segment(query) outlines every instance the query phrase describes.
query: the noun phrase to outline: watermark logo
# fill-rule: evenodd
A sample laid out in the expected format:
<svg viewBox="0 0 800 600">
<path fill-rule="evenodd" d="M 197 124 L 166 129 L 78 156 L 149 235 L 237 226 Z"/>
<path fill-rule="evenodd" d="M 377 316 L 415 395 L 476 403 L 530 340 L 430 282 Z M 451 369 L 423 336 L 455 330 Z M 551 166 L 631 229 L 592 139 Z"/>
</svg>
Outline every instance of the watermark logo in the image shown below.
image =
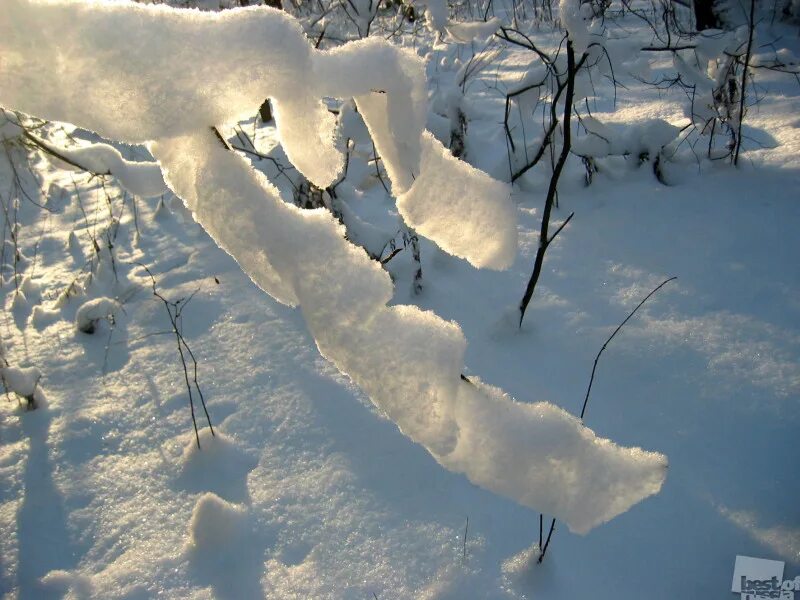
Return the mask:
<svg viewBox="0 0 800 600">
<path fill-rule="evenodd" d="M 800 576 L 784 580 L 784 562 L 744 556 L 737 556 L 736 558 L 732 583 L 732 592 L 740 594 L 741 600 L 766 600 L 770 599 L 787 600 L 800 600 Z"/>
</svg>

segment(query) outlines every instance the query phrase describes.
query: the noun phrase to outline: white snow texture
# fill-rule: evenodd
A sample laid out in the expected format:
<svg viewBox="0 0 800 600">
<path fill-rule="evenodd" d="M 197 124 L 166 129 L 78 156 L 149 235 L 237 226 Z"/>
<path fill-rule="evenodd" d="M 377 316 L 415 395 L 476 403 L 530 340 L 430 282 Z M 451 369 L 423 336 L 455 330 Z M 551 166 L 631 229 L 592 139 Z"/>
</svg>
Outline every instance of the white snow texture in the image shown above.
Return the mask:
<svg viewBox="0 0 800 600">
<path fill-rule="evenodd" d="M 77 311 L 75 319 L 75 326 L 78 331 L 86 333 L 93 333 L 95 324 L 100 320 L 105 319 L 112 319 L 122 308 L 119 302 L 111 298 L 105 297 L 100 297 L 84 302 Z"/>
<path fill-rule="evenodd" d="M 159 167 L 156 163 L 127 161 L 115 148 L 106 144 L 93 144 L 89 146 L 74 148 L 60 148 L 56 151 L 67 159 L 89 171 L 95 173 L 103 174 L 107 173 L 113 175 L 126 190 L 135 195 L 142 197 L 157 197 L 168 192 Z"/>
<path fill-rule="evenodd" d="M 368 39 L 325 52 L 314 50 L 295 21 L 285 13 L 262 6 L 212 13 L 120 2 L 5 0 L 0 16 L 0 104 L 44 118 L 67 121 L 120 141 L 148 144 L 169 185 L 219 245 L 231 254 L 258 285 L 283 303 L 299 305 L 321 353 L 359 385 L 408 437 L 424 446 L 447 469 L 465 474 L 474 483 L 565 521 L 571 530 L 582 534 L 621 513 L 640 500 L 659 491 L 665 475 L 666 457 L 599 438 L 576 418 L 549 403 L 520 404 L 495 388 L 460 379 L 466 342 L 458 325 L 411 305 L 387 306 L 393 291 L 389 275 L 361 249 L 344 240 L 344 229 L 326 210 L 303 210 L 282 201 L 276 189 L 241 156 L 223 148 L 210 129 L 254 113 L 266 95 L 273 99 L 279 135 L 288 157 L 309 179 L 321 187 L 333 181 L 343 165 L 334 143 L 334 121 L 320 99 L 325 96 L 354 99 L 387 168 L 399 209 L 406 221 L 446 250 L 482 267 L 504 268 L 513 260 L 516 246 L 515 214 L 504 185 L 452 157 L 424 129 L 426 109 L 424 70 L 420 59 L 381 40 Z"/>
</svg>

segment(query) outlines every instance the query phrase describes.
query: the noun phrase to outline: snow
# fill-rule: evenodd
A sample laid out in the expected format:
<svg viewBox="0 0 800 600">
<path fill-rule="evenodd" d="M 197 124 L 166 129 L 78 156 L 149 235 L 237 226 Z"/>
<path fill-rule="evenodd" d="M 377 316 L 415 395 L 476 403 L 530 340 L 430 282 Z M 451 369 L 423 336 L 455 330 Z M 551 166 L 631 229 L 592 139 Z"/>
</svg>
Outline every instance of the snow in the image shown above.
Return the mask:
<svg viewBox="0 0 800 600">
<path fill-rule="evenodd" d="M 663 455 L 634 448 L 620 448 L 608 440 L 598 438 L 590 429 L 579 426 L 574 416 L 548 403 L 523 404 L 512 400 L 500 390 L 471 379 L 471 383 L 462 382 L 455 408 L 459 432 L 458 445 L 450 455 L 438 459 L 451 470 L 465 472 L 474 483 L 502 494 L 547 514 L 558 515 L 575 533 L 585 533 L 625 511 L 645 497 L 658 493 L 664 480 L 667 463 Z"/>
<path fill-rule="evenodd" d="M 165 6 L 144 6 L 131 2 L 95 5 L 76 2 L 39 3 L 35 0 L 11 0 L 0 22 L 0 39 L 7 58 L 0 74 L 0 103 L 27 113 L 75 123 L 115 140 L 136 143 L 174 137 L 253 115 L 267 95 L 271 96 L 281 143 L 291 162 L 314 183 L 323 188 L 334 181 L 345 163 L 334 142 L 335 119 L 321 100 L 324 96 L 354 98 L 385 165 L 396 195 L 404 194 L 428 166 L 420 161 L 426 114 L 426 93 L 423 63 L 417 57 L 378 38 L 369 38 L 325 52 L 314 51 L 297 23 L 284 13 L 264 6 L 217 13 L 175 10 Z M 466 190 L 482 189 L 483 175 L 447 160 L 447 177 L 463 179 Z M 137 51 L 104 33 L 124 27 L 130 39 L 137 39 Z M 515 224 L 500 221 L 494 235 L 506 237 L 505 244 L 513 244 Z M 425 188 L 412 195 L 414 202 L 435 203 L 438 190 Z M 471 195 L 472 201 L 493 206 L 504 200 Z M 58 59 L 47 39 L 59 38 Z M 86 89 L 77 89 L 70 81 L 86 81 Z M 481 240 L 472 238 L 473 248 L 480 247 Z M 36 35 L 27 35 L 27 22 Z M 60 90 L 57 95 L 47 94 L 53 88 Z M 256 55 L 246 50 L 260 48 Z"/>
<path fill-rule="evenodd" d="M 48 406 L 24 412 L 13 399 L 0 407 L 0 591 L 12 597 L 359 598 L 613 598 L 645 589 L 654 600 L 685 596 L 688 580 L 703 598 L 727 593 L 736 553 L 787 560 L 787 573 L 797 574 L 797 401 L 800 380 L 796 258 L 798 159 L 797 91 L 771 74 L 756 74 L 765 95 L 746 120 L 747 138 L 741 169 L 688 156 L 676 137 L 687 101 L 672 89 L 656 93 L 614 67 L 626 86 L 615 103 L 601 78 L 580 117 L 597 136 L 576 125 L 576 148 L 589 143 L 600 170 L 588 188 L 577 156 L 568 160 L 551 226 L 576 215 L 551 246 L 528 320 L 518 329 L 516 307 L 536 252 L 547 159 L 512 191 L 477 170 L 505 171 L 502 94 L 529 71 L 530 53 L 508 47 L 463 95 L 469 122 L 466 155 L 475 169 L 453 159 L 422 130 L 430 115 L 424 99 L 445 88 L 455 68 L 425 82 L 411 53 L 370 41 L 310 55 L 315 72 L 284 104 L 313 109 L 291 160 L 314 162 L 303 136 L 320 137 L 333 113 L 312 114 L 322 96 L 344 96 L 342 135 L 352 133 L 352 172 L 338 188 L 346 229 L 323 210 L 301 211 L 290 205 L 286 177 L 265 181 L 272 165 L 225 151 L 205 120 L 186 121 L 178 134 L 147 140 L 171 190 L 152 199 L 123 192 L 124 181 L 93 178 L 40 151 L 25 152 L 17 135 L 7 137 L 0 160 L 0 199 L 15 223 L 3 246 L 3 358 L 17 370 L 35 366 L 48 395 Z M 201 450 L 194 443 L 183 372 L 163 303 L 152 295 L 152 281 L 138 264 L 149 266 L 160 294 L 184 307 L 179 326 L 198 360 L 198 376 L 217 434 L 200 429 Z M 365 244 L 374 255 L 403 222 L 421 234 L 423 293 L 410 292 L 414 266 L 406 249 L 383 267 L 345 239 Z M 586 426 L 576 420 L 595 353 L 623 317 L 659 282 L 674 273 L 680 279 L 654 297 L 609 346 L 595 380 Z M 125 305 L 126 317 L 101 336 L 75 335 L 76 316 L 85 300 L 113 301 Z M 466 62 L 470 48 L 446 46 L 423 31 L 413 42 L 430 73 Z M 98 143 L 98 135 L 51 123 L 35 133 L 56 150 Z M 249 119 L 255 150 L 285 161 L 283 132 Z M 676 151 L 669 188 L 628 153 L 660 151 Z M 546 560 L 539 565 L 538 510 L 559 517 Z M 129 164 L 153 169 L 152 157 L 116 141 L 100 122 L 99 132 Z M 397 202 L 377 183 L 368 129 L 383 139 L 378 166 L 389 171 Z M 187 12 L 183 19 L 222 24 L 208 39 L 213 49 L 238 16 Z M 86 32 L 136 49 L 136 26 L 131 34 Z M 651 66 L 655 78 L 675 71 L 671 58 L 661 55 Z M 544 47 L 561 39 L 543 30 L 527 32 Z M 16 193 L 11 158 L 32 200 Z M 258 49 L 253 78 L 273 66 Z M 91 82 L 117 83 L 117 74 L 99 71 Z M 272 92 L 257 90 L 245 114 Z M 0 62 L 14 54 L 3 36 Z M 231 123 L 215 122 L 234 144 Z M 648 35 L 632 16 L 624 26 Z M 43 85 L 31 70 L 24 85 Z M 284 303 L 262 293 L 247 276 Z M 56 1 L 54 10 L 78 10 Z"/>
<path fill-rule="evenodd" d="M 407 436 L 429 449 L 443 466 L 462 473 L 481 486 L 559 516 L 574 530 L 583 533 L 619 514 L 641 499 L 658 491 L 665 475 L 663 456 L 618 447 L 607 440 L 596 440 L 594 434 L 573 417 L 542 405 L 532 418 L 521 418 L 526 409 L 494 391 L 487 394 L 465 391 L 460 379 L 466 342 L 458 326 L 410 305 L 386 306 L 392 294 L 390 278 L 374 260 L 344 240 L 339 227 L 325 210 L 303 211 L 281 201 L 275 189 L 242 158 L 225 150 L 209 131 L 193 137 L 151 144 L 151 151 L 164 168 L 167 181 L 221 247 L 231 254 L 254 281 L 276 297 L 290 297 L 298 302 L 322 355 L 348 375 Z M 528 440 L 537 437 L 538 427 L 551 428 L 555 434 L 541 437 L 544 443 L 531 447 Z M 524 476 L 512 457 L 538 465 Z M 487 408 L 492 407 L 497 419 L 488 419 Z M 592 474 L 602 464 L 603 479 Z M 506 410 L 513 415 L 509 420 L 500 418 Z M 241 222 L 224 216 L 232 212 Z M 430 183 L 422 178 L 415 185 Z M 382 351 L 395 346 L 395 353 Z"/>
<path fill-rule="evenodd" d="M 200 448 L 193 439 L 185 446 L 180 462 L 180 473 L 176 482 L 183 488 L 193 492 L 201 493 L 206 491 L 213 492 L 235 502 L 243 502 L 249 499 L 245 481 L 247 473 L 257 466 L 255 460 L 223 432 L 218 430 L 212 436 L 208 427 L 200 431 Z"/>
<path fill-rule="evenodd" d="M 344 239 L 344 233 L 327 211 L 305 212 L 283 203 L 276 189 L 242 159 L 223 148 L 207 125 L 244 115 L 236 103 L 224 113 L 218 103 L 223 92 L 206 88 L 199 70 L 215 71 L 226 64 L 229 78 L 239 73 L 271 90 L 281 142 L 290 160 L 313 181 L 327 184 L 339 169 L 340 156 L 326 140 L 333 120 L 315 92 L 321 88 L 334 96 L 353 96 L 383 160 L 406 221 L 448 251 L 479 266 L 508 267 L 516 251 L 515 219 L 506 186 L 450 156 L 432 136 L 423 134 L 426 111 L 424 73 L 418 58 L 372 37 L 325 54 L 314 53 L 297 26 L 275 11 L 232 11 L 233 17 L 146 8 L 124 2 L 97 7 L 78 3 L 40 4 L 14 0 L 15 17 L 37 23 L 66 18 L 78 25 L 60 38 L 77 63 L 72 75 L 86 78 L 78 57 L 91 64 L 83 54 L 104 57 L 94 68 L 106 74 L 124 50 L 93 29 L 129 22 L 134 38 L 139 31 L 148 45 L 119 79 L 108 75 L 101 87 L 129 85 L 139 89 L 156 75 L 161 83 L 145 89 L 146 98 L 171 97 L 168 103 L 141 102 L 151 114 L 129 111 L 124 125 L 104 112 L 108 96 L 95 113 L 86 112 L 99 100 L 83 94 L 80 107 L 64 99 L 57 104 L 43 98 L 35 85 L 23 85 L 1 97 L 12 105 L 47 117 L 67 120 L 126 141 L 153 140 L 149 148 L 163 170 L 168 184 L 221 247 L 228 251 L 259 286 L 285 304 L 299 304 L 321 353 L 362 388 L 408 437 L 426 447 L 445 466 L 496 492 L 563 518 L 573 530 L 584 533 L 659 490 L 664 477 L 663 457 L 622 449 L 605 440 L 600 447 L 589 430 L 585 444 L 560 444 L 555 437 L 542 446 L 528 447 L 524 433 L 505 435 L 510 426 L 549 424 L 557 431 L 583 433 L 583 425 L 574 417 L 542 411 L 533 419 L 514 422 L 474 420 L 476 400 L 507 411 L 518 405 L 506 398 L 479 395 L 466 403 L 458 392 L 466 343 L 458 326 L 411 305 L 386 306 L 392 295 L 391 280 L 379 265 Z M 251 76 L 247 60 L 233 68 L 232 52 L 257 33 L 261 41 L 277 35 L 278 25 L 283 39 L 272 51 L 287 60 L 286 71 L 318 77 L 293 79 L 268 60 L 259 68 L 266 80 Z M 15 57 L 3 77 L 20 77 L 20 66 L 43 69 L 40 77 L 65 77 L 44 66 L 47 50 L 30 59 L 19 38 L 4 42 Z M 75 318 L 78 331 L 90 332 L 98 319 L 112 316 L 120 307 L 114 300 L 99 298 L 82 305 Z M 579 481 L 591 481 L 591 448 L 608 470 L 600 485 L 612 491 L 610 495 L 588 494 Z M 196 60 L 187 67 L 172 42 L 189 48 L 200 33 L 209 64 Z M 528 461 L 547 460 L 526 477 L 507 458 L 523 450 Z M 153 51 L 171 57 L 149 78 Z M 109 152 L 95 148 L 84 158 L 107 165 Z M 232 43 L 217 56 L 209 36 Z M 253 97 L 253 81 L 237 102 Z M 490 462 L 477 461 L 477 454 L 489 451 Z M 191 109 L 208 97 L 212 98 L 196 113 Z M 395 354 L 381 352 L 392 344 L 399 348 Z M 487 435 L 498 438 L 487 448 Z M 632 478 L 626 466 L 642 475 Z M 169 102 L 182 101 L 181 110 Z"/>
<path fill-rule="evenodd" d="M 429 27 L 434 31 L 442 31 L 446 26 L 449 16 L 449 8 L 446 0 L 424 0 L 424 5 L 426 9 L 426 15 Z"/>
<path fill-rule="evenodd" d="M 531 547 L 524 549 L 517 554 L 504 561 L 501 567 L 503 573 L 515 578 L 520 578 L 531 572 L 536 565 L 541 552 L 537 544 L 531 545 Z"/>
<path fill-rule="evenodd" d="M 619 124 L 605 124 L 594 117 L 586 116 L 581 118 L 581 125 L 586 133 L 573 141 L 573 151 L 579 155 L 600 158 L 610 155 L 655 156 L 666 146 L 675 140 L 681 132 L 680 128 L 662 119 L 649 119 L 639 122 L 631 122 L 623 126 Z"/>
<path fill-rule="evenodd" d="M 15 393 L 23 398 L 34 398 L 42 376 L 40 370 L 36 367 L 16 367 L 6 366 L 0 368 L 0 376 L 8 390 Z"/>
<path fill-rule="evenodd" d="M 559 0 L 559 15 L 562 23 L 568 34 L 574 50 L 576 57 L 580 57 L 586 52 L 589 45 L 590 35 L 589 26 L 586 21 L 591 21 L 591 7 L 588 3 L 584 3 L 580 0 Z"/>
<path fill-rule="evenodd" d="M 155 163 L 144 161 L 129 161 L 123 158 L 118 150 L 106 144 L 93 144 L 93 145 L 74 148 L 57 149 L 58 154 L 81 166 L 84 170 L 99 174 L 108 174 L 113 175 L 124 189 L 131 193 L 145 198 L 161 196 L 169 190 L 164 183 L 159 166 Z"/>
<path fill-rule="evenodd" d="M 4 141 L 9 140 L 14 140 L 20 137 L 24 130 L 19 126 L 17 118 L 12 114 L 2 110 L 2 116 L 0 116 L 0 140 Z"/>
<path fill-rule="evenodd" d="M 122 311 L 122 306 L 116 299 L 105 297 L 100 297 L 84 302 L 78 309 L 75 318 L 75 327 L 79 332 L 93 334 L 98 321 L 106 319 L 113 320 L 116 314 Z"/>
<path fill-rule="evenodd" d="M 452 39 L 460 43 L 465 43 L 474 41 L 479 42 L 484 41 L 495 33 L 500 28 L 501 24 L 500 18 L 492 17 L 486 21 L 464 22 L 450 21 L 446 27 L 447 32 Z"/>
<path fill-rule="evenodd" d="M 409 225 L 425 236 L 436 241 L 441 248 L 451 254 L 467 258 L 475 267 L 503 269 L 512 263 L 517 251 L 517 235 L 495 236 L 496 231 L 515 231 L 516 217 L 514 207 L 506 200 L 510 195 L 509 186 L 493 179 L 464 162 L 459 161 L 433 139 L 432 135 L 426 134 L 423 143 L 421 162 L 427 166 L 415 181 L 411 189 L 398 198 L 397 205 Z M 438 190 L 432 195 L 429 190 Z"/>
<path fill-rule="evenodd" d="M 228 547 L 232 547 L 241 539 L 246 512 L 243 508 L 227 502 L 209 491 L 199 497 L 193 509 L 189 526 L 189 542 L 191 551 L 199 554 L 203 553 L 216 554 Z"/>
<path fill-rule="evenodd" d="M 7 95 L 12 105 L 49 117 L 65 119 L 127 141 L 153 140 L 149 148 L 165 173 L 167 182 L 222 248 L 229 252 L 260 287 L 284 303 L 300 305 L 321 352 L 366 392 L 406 435 L 425 446 L 444 464 L 488 488 L 508 495 L 527 506 L 541 505 L 583 533 L 660 489 L 663 458 L 627 452 L 612 445 L 622 470 L 609 469 L 603 484 L 613 491 L 612 496 L 588 496 L 569 471 L 546 466 L 520 484 L 513 464 L 481 465 L 465 452 L 482 452 L 484 432 L 472 422 L 472 411 L 459 411 L 458 388 L 465 343 L 458 326 L 411 306 L 386 307 L 393 291 L 387 273 L 349 242 L 327 212 L 304 212 L 284 204 L 273 186 L 220 145 L 207 125 L 243 115 L 230 106 L 223 115 L 215 91 L 196 84 L 207 79 L 190 71 L 219 69 L 232 50 L 256 32 L 265 39 L 277 25 L 287 26 L 281 37 L 297 33 L 272 51 L 290 61 L 287 71 L 317 75 L 313 85 L 303 78 L 292 80 L 265 61 L 263 89 L 271 89 L 280 139 L 291 161 L 314 181 L 327 184 L 339 169 L 338 163 L 325 163 L 328 156 L 340 157 L 324 140 L 333 120 L 315 93 L 320 87 L 334 96 L 353 95 L 398 194 L 398 208 L 409 224 L 455 255 L 464 257 L 477 266 L 507 267 L 516 251 L 515 219 L 505 186 L 450 156 L 431 135 L 422 135 L 425 120 L 424 73 L 417 58 L 372 38 L 315 56 L 297 27 L 274 11 L 234 11 L 235 17 L 145 9 L 125 2 L 90 11 L 76 3 L 41 5 L 14 1 L 19 18 L 39 19 L 70 18 L 77 22 L 72 54 L 114 44 L 82 28 L 110 26 L 116 20 L 132 23 L 132 35 L 152 36 L 159 31 L 168 41 L 154 39 L 117 84 L 140 85 L 148 52 L 167 53 L 172 59 L 165 65 L 159 64 L 160 85 L 175 93 L 153 86 L 148 97 L 173 96 L 184 102 L 179 111 L 173 105 L 145 103 L 153 114 L 130 113 L 124 130 L 108 115 L 86 113 L 92 97 L 83 98 L 80 109 L 62 101 L 57 108 L 43 101 L 34 86 Z M 178 39 L 188 48 L 199 31 L 223 41 L 230 37 L 238 41 L 206 65 L 200 60 L 178 76 L 179 59 L 171 57 L 169 43 Z M 119 306 L 108 299 L 95 299 L 83 305 L 76 315 L 76 328 L 87 332 L 98 319 L 113 315 Z M 581 463 L 591 443 L 582 451 L 567 443 L 554 454 L 561 461 Z M 510 436 L 490 454 L 499 458 L 519 451 L 524 436 Z M 580 422 L 541 412 L 538 419 L 576 432 L 584 430 Z M 212 99 L 188 121 L 180 116 L 165 128 L 173 112 L 183 114 L 209 95 Z M 95 148 L 82 158 L 108 166 L 110 152 Z M 624 472 L 624 461 L 652 475 L 639 482 Z M 95 67 L 106 73 L 119 49 L 103 55 L 106 62 Z M 565 488 L 560 498 L 541 485 L 542 481 Z M 397 359 L 380 351 L 391 344 L 400 346 Z M 617 498 L 618 479 L 631 487 L 629 493 Z M 248 62 L 238 63 L 239 73 L 250 75 Z M 38 63 L 26 56 L 21 62 L 32 68 Z M 494 400 L 494 404 L 515 406 L 508 400 Z M 586 478 L 590 471 L 578 468 L 578 477 Z M 244 90 L 239 101 L 254 97 Z M 494 435 L 501 435 L 502 423 L 497 423 Z M 19 66 L 6 74 L 19 77 Z M 13 38 L 8 45 L 19 54 Z M 76 66 L 76 78 L 86 75 Z M 459 454 L 450 458 L 458 444 Z"/>
</svg>

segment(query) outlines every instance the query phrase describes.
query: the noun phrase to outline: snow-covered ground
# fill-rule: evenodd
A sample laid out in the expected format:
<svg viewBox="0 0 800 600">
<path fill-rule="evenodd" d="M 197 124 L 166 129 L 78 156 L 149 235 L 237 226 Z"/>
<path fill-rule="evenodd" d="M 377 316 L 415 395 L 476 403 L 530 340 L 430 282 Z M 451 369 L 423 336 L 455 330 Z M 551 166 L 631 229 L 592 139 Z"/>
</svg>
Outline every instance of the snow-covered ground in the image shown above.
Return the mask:
<svg viewBox="0 0 800 600">
<path fill-rule="evenodd" d="M 786 578 L 800 574 L 800 87 L 785 75 L 759 72 L 759 105 L 746 116 L 749 141 L 738 169 L 725 163 L 669 163 L 663 186 L 648 167 L 610 160 L 588 188 L 579 162 L 567 163 L 553 225 L 576 213 L 549 250 L 539 286 L 520 330 L 517 309 L 536 251 L 546 178 L 532 170 L 514 188 L 519 250 L 509 270 L 479 270 L 421 237 L 422 293 L 414 293 L 415 267 L 407 248 L 386 264 L 395 282 L 391 306 L 412 304 L 459 324 L 467 341 L 465 374 L 527 402 L 547 401 L 578 415 L 596 353 L 613 330 L 651 289 L 671 275 L 676 277 L 644 306 L 602 354 L 585 421 L 599 437 L 664 454 L 670 459 L 666 481 L 658 493 L 584 535 L 574 534 L 559 520 L 543 564 L 535 563 L 540 514 L 468 482 L 464 475 L 448 471 L 423 447 L 402 434 L 395 423 L 330 362 L 320 356 L 314 311 L 280 304 L 262 291 L 170 195 L 134 198 L 109 178 L 85 174 L 44 153 L 6 141 L 0 155 L 0 193 L 5 207 L 18 207 L 20 261 L 13 261 L 14 244 L 4 232 L 2 353 L 10 366 L 3 378 L 23 396 L 34 395 L 36 410 L 26 410 L 13 393 L 0 403 L 0 592 L 15 598 L 728 598 L 736 554 L 787 561 Z M 496 177 L 506 176 L 502 88 L 514 85 L 532 59 L 522 50 L 504 51 L 470 83 L 463 109 L 468 119 L 467 159 Z M 630 79 L 614 110 L 608 95 L 598 99 L 594 114 L 617 124 L 660 118 L 680 126 L 684 117 L 678 91 L 659 93 Z M 348 212 L 391 231 L 397 224 L 397 206 L 373 174 L 374 164 L 354 156 L 341 196 Z M 170 318 L 179 309 L 181 334 L 197 360 L 197 378 L 214 425 L 213 437 L 194 393 L 200 431 L 200 450 L 192 428 L 187 384 Z M 71 157 L 96 136 L 68 126 L 49 125 L 36 134 Z M 138 146 L 92 153 L 92 170 L 129 173 L 125 161 L 153 160 Z M 437 47 L 426 65 L 432 90 L 452 76 L 454 56 L 465 49 Z M 289 164 L 272 125 L 243 124 L 260 152 Z M 428 433 L 403 414 L 391 415 L 412 438 L 431 449 Z M 383 364 L 401 364 L 407 340 L 386 340 Z M 251 156 L 288 198 L 292 188 L 269 161 Z M 158 191 L 163 183 L 150 169 L 126 187 Z M 481 257 L 487 248 L 460 247 L 454 252 Z M 246 145 L 233 129 L 223 131 L 234 145 Z M 474 476 L 483 461 L 457 468 Z M 327 255 L 312 256 L 324 272 Z M 448 469 L 447 453 L 432 450 Z"/>
</svg>

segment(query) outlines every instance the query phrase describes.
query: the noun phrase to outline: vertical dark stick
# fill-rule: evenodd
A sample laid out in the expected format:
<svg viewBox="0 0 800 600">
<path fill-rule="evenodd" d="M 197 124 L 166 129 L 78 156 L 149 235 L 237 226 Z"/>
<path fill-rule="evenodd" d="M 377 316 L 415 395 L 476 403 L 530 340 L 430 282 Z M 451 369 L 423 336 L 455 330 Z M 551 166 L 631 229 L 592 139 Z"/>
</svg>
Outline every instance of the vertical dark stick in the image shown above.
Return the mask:
<svg viewBox="0 0 800 600">
<path fill-rule="evenodd" d="M 567 45 L 567 81 L 563 121 L 563 139 L 562 148 L 550 180 L 543 213 L 539 239 L 539 243 L 533 270 L 519 307 L 520 313 L 519 326 L 521 326 L 528 305 L 532 297 L 541 272 L 545 254 L 549 245 L 553 238 L 548 238 L 548 231 L 550 216 L 556 196 L 558 181 L 570 152 L 571 140 L 571 125 L 570 120 L 573 104 L 576 63 L 572 43 L 568 38 Z"/>
<path fill-rule="evenodd" d="M 543 515 L 544 514 L 540 513 L 539 520 L 539 545 L 540 553 L 542 548 L 543 542 Z"/>
<path fill-rule="evenodd" d="M 469 522 L 469 518 L 467 515 L 464 534 L 463 545 L 463 559 L 465 562 L 466 558 L 466 547 L 467 535 Z"/>
<path fill-rule="evenodd" d="M 749 33 L 741 82 L 740 89 L 740 97 L 736 145 L 733 163 L 738 167 L 738 162 L 742 139 L 742 125 L 744 116 L 746 93 L 746 87 L 749 64 L 751 55 L 754 31 L 754 20 L 755 0 L 750 0 Z"/>
<path fill-rule="evenodd" d="M 538 559 L 538 563 L 542 563 L 546 552 L 549 546 L 554 530 L 556 522 L 556 520 L 554 517 L 551 522 L 550 529 L 543 548 L 541 548 L 540 555 Z"/>
</svg>

